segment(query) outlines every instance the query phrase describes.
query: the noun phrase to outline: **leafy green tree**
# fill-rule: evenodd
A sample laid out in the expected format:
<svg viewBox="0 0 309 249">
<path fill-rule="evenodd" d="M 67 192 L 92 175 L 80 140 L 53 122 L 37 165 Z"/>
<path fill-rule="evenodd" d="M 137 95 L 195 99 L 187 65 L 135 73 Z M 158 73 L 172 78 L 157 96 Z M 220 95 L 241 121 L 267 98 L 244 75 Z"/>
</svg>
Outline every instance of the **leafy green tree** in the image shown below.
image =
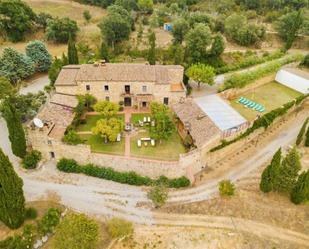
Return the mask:
<svg viewBox="0 0 309 249">
<path fill-rule="evenodd" d="M 52 58 L 47 49 L 44 43 L 40 41 L 36 40 L 28 43 L 26 47 L 26 55 L 34 62 L 35 66 L 35 70 L 39 72 L 47 72 L 50 67 L 52 62 Z"/>
<path fill-rule="evenodd" d="M 296 145 L 300 145 L 303 140 L 304 133 L 306 132 L 306 128 L 309 121 L 309 118 L 307 118 L 303 124 L 300 130 L 296 140 Z"/>
<path fill-rule="evenodd" d="M 71 36 L 72 35 L 69 35 L 68 48 L 68 60 L 69 64 L 79 64 L 78 53 L 76 48 L 75 43 Z"/>
<path fill-rule="evenodd" d="M 135 0 L 116 0 L 115 3 L 115 5 L 118 5 L 122 7 L 128 11 L 129 11 L 136 10 L 134 11 L 138 10 L 138 8 L 137 1 Z"/>
<path fill-rule="evenodd" d="M 170 58 L 172 58 L 172 63 L 175 65 L 182 65 L 184 61 L 184 54 L 185 52 L 183 46 L 180 44 L 171 44 L 168 50 L 169 54 L 170 54 Z"/>
<path fill-rule="evenodd" d="M 17 83 L 21 80 L 26 78 L 32 75 L 35 71 L 34 64 L 32 60 L 27 56 L 23 54 L 12 48 L 5 48 L 3 51 L 2 55 L 0 58 L 0 76 L 8 78 L 12 84 L 16 84 Z"/>
<path fill-rule="evenodd" d="M 3 99 L 9 96 L 15 95 L 16 91 L 12 85 L 9 81 L 9 80 L 3 77 L 0 77 L 0 103 L 2 98 Z"/>
<path fill-rule="evenodd" d="M 225 43 L 222 35 L 216 35 L 213 40 L 210 52 L 211 56 L 214 56 L 219 57 L 223 52 L 225 48 Z"/>
<path fill-rule="evenodd" d="M 102 41 L 100 48 L 100 58 L 106 61 L 107 62 L 109 62 L 110 56 L 109 54 L 108 47 L 104 41 Z"/>
<path fill-rule="evenodd" d="M 82 143 L 82 139 L 81 138 L 77 133 L 77 132 L 73 130 L 69 130 L 67 134 L 65 134 L 63 138 L 63 142 L 64 142 L 71 145 L 75 145 L 80 144 Z"/>
<path fill-rule="evenodd" d="M 289 50 L 292 46 L 294 41 L 304 22 L 304 17 L 301 11 L 294 11 L 289 13 L 288 13 L 279 18 L 278 22 L 276 24 L 276 29 L 281 37 L 285 43 L 285 49 Z"/>
<path fill-rule="evenodd" d="M 291 195 L 291 201 L 296 204 L 299 204 L 309 200 L 309 170 L 308 170 L 306 171 L 305 171 L 300 174 L 296 183 L 292 190 Z"/>
<path fill-rule="evenodd" d="M 261 177 L 260 188 L 260 190 L 264 192 L 265 193 L 267 193 L 274 190 L 277 185 L 278 178 L 279 172 L 281 165 L 281 147 L 274 155 L 270 164 L 264 170 Z"/>
<path fill-rule="evenodd" d="M 213 25 L 212 18 L 207 14 L 209 13 L 198 11 L 194 11 L 193 13 L 192 11 L 188 17 L 188 21 L 191 28 L 197 24 L 204 24 L 211 28 L 213 27 Z"/>
<path fill-rule="evenodd" d="M 188 56 L 190 62 L 195 63 L 197 63 L 203 61 L 203 60 L 207 54 L 207 48 L 211 43 L 211 32 L 208 26 L 204 24 L 200 23 L 194 26 L 194 28 L 189 31 L 185 37 L 186 46 L 186 50 L 187 58 Z"/>
<path fill-rule="evenodd" d="M 233 196 L 235 192 L 235 185 L 229 180 L 223 180 L 219 182 L 219 191 L 221 196 Z"/>
<path fill-rule="evenodd" d="M 9 133 L 9 139 L 11 143 L 11 146 L 13 154 L 21 158 L 23 158 L 26 154 L 26 143 L 25 134 L 22 126 L 20 114 L 16 109 L 13 102 L 13 98 L 9 97 L 2 101 L 1 106 L 1 111 L 2 115 L 6 121 Z"/>
<path fill-rule="evenodd" d="M 86 10 L 83 12 L 83 16 L 87 23 L 89 23 L 89 21 L 90 21 L 92 17 L 89 11 L 90 10 Z"/>
<path fill-rule="evenodd" d="M 138 0 L 138 6 L 141 11 L 146 14 L 151 14 L 153 11 L 153 0 Z"/>
<path fill-rule="evenodd" d="M 155 40 L 156 42 L 156 37 L 154 32 L 151 32 L 148 39 L 149 41 L 149 48 L 147 58 L 150 65 L 155 65 L 156 63 L 156 53 L 155 49 L 156 45 Z"/>
<path fill-rule="evenodd" d="M 215 84 L 214 83 L 214 79 L 215 73 L 214 68 L 208 65 L 197 63 L 199 64 L 194 64 L 187 69 L 186 74 L 190 79 L 195 81 L 198 83 L 198 87 L 200 88 L 200 84 L 203 83 L 211 85 Z"/>
<path fill-rule="evenodd" d="M 34 29 L 34 24 L 36 20 L 36 15 L 32 10 L 24 1 L 18 0 L 0 0 L 0 33 L 4 33 L 11 41 L 16 42 L 20 41 L 24 39 L 26 33 Z"/>
<path fill-rule="evenodd" d="M 276 184 L 275 189 L 279 192 L 286 193 L 290 193 L 293 188 L 294 187 L 297 180 L 298 172 L 300 171 L 301 167 L 300 157 L 298 152 L 297 151 L 296 147 L 293 147 L 288 153 L 284 159 L 283 158 L 282 164 L 279 171 L 278 180 Z"/>
<path fill-rule="evenodd" d="M 133 224 L 130 222 L 122 219 L 116 218 L 111 218 L 107 223 L 107 228 L 109 235 L 113 238 L 123 238 L 131 236 L 133 234 L 134 230 Z"/>
<path fill-rule="evenodd" d="M 21 178 L 15 173 L 13 166 L 9 160 L 9 159 L 0 148 L 0 180 L 1 184 L 0 193 L 0 220 L 6 225 L 11 228 L 15 229 L 21 226 L 24 220 L 25 210 L 25 200 L 22 187 L 23 187 L 23 182 Z"/>
<path fill-rule="evenodd" d="M 114 49 L 115 44 L 125 40 L 128 40 L 131 32 L 132 22 L 130 15 L 127 10 L 124 9 L 120 6 L 114 5 L 116 6 L 111 6 L 108 8 L 108 12 L 107 16 L 103 18 L 99 25 L 98 25 L 101 30 L 102 35 L 108 45 L 113 47 Z"/>
<path fill-rule="evenodd" d="M 44 12 L 40 13 L 37 15 L 36 22 L 37 25 L 45 30 L 47 26 L 49 20 L 51 20 L 54 18 L 50 15 L 51 14 L 43 13 Z"/>
<path fill-rule="evenodd" d="M 99 240 L 100 231 L 99 226 L 95 220 L 91 219 L 84 214 L 79 214 L 71 213 L 64 217 L 63 221 L 60 223 L 56 229 L 54 243 L 54 248 L 61 249 L 77 249 L 75 248 L 84 249 L 93 249 L 97 248 Z"/>
<path fill-rule="evenodd" d="M 168 191 L 167 187 L 163 184 L 160 184 L 156 185 L 152 188 L 150 190 L 147 195 L 148 198 L 152 201 L 155 206 L 155 208 L 158 208 L 164 205 L 166 202 L 168 198 Z"/>
<path fill-rule="evenodd" d="M 119 105 L 115 103 L 107 101 L 98 101 L 93 107 L 95 111 L 100 113 L 101 114 L 105 117 L 111 117 L 116 115 L 119 110 Z"/>
<path fill-rule="evenodd" d="M 63 66 L 68 65 L 68 61 L 67 57 L 63 54 L 62 58 L 59 58 L 55 57 L 50 68 L 48 72 L 48 76 L 50 81 L 50 84 L 53 86 L 58 77 L 59 74 Z"/>
<path fill-rule="evenodd" d="M 66 17 L 67 18 L 55 18 L 51 20 L 49 20 L 47 25 L 46 32 L 47 39 L 50 40 L 60 43 L 67 43 L 69 39 L 70 34 L 73 40 L 75 40 L 77 33 L 79 29 L 77 24 L 76 21 L 70 19 Z"/>
<path fill-rule="evenodd" d="M 173 23 L 172 28 L 172 32 L 171 30 L 174 39 L 174 43 L 178 43 L 182 44 L 183 40 L 184 40 L 185 36 L 189 30 L 190 27 L 188 22 L 185 19 L 181 18 L 182 19 L 178 19 Z"/>
<path fill-rule="evenodd" d="M 97 121 L 96 126 L 92 128 L 92 133 L 96 135 L 98 135 L 103 138 L 105 142 L 109 141 L 111 142 L 115 142 L 119 133 L 120 134 L 121 131 L 123 126 L 122 121 L 116 118 L 111 118 L 109 119 L 101 119 Z"/>
</svg>

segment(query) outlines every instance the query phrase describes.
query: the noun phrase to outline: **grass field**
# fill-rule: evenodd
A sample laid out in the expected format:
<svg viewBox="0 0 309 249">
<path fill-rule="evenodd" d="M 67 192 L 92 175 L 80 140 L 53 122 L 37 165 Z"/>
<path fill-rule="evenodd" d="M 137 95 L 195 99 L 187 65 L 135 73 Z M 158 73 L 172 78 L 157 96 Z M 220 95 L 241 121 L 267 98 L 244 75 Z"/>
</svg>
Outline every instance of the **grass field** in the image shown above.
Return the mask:
<svg viewBox="0 0 309 249">
<path fill-rule="evenodd" d="M 150 117 L 150 113 L 133 113 L 131 116 L 131 123 L 136 124 L 138 124 L 139 119 L 141 121 L 143 121 L 144 117 Z"/>
<path fill-rule="evenodd" d="M 187 151 L 186 150 L 176 130 L 171 137 L 166 141 L 164 139 L 161 143 L 158 141 L 156 141 L 156 146 L 152 147 L 149 141 L 147 147 L 142 144 L 142 147 L 138 147 L 137 144 L 137 140 L 140 138 L 145 137 L 149 137 L 149 133 L 147 132 L 140 133 L 136 136 L 132 138 L 131 139 L 131 156 L 141 157 L 153 159 L 166 160 L 170 161 L 179 159 L 179 154 L 185 153 Z"/>
<path fill-rule="evenodd" d="M 270 82 L 248 93 L 239 95 L 239 96 L 231 101 L 231 106 L 235 109 L 244 117 L 248 120 L 254 120 L 258 114 L 262 114 L 245 106 L 236 102 L 241 96 L 264 106 L 266 109 L 264 113 L 268 112 L 279 107 L 297 97 L 301 95 L 301 93 L 280 84 L 276 82 Z"/>
<path fill-rule="evenodd" d="M 79 131 L 91 131 L 91 130 L 96 124 L 98 120 L 103 119 L 104 119 L 104 116 L 102 115 L 90 115 L 86 116 L 86 123 L 84 124 L 80 124 L 77 128 L 76 130 Z M 124 115 L 122 114 L 120 114 L 116 116 L 123 121 L 124 121 Z"/>
<path fill-rule="evenodd" d="M 85 144 L 87 144 L 91 146 L 91 151 L 93 152 L 110 154 L 119 155 L 124 155 L 125 147 L 125 139 L 123 138 L 122 137 L 121 142 L 109 142 L 105 144 L 103 138 L 102 138 L 99 136 L 87 134 L 81 134 L 80 136 L 83 141 L 84 139 Z"/>
</svg>

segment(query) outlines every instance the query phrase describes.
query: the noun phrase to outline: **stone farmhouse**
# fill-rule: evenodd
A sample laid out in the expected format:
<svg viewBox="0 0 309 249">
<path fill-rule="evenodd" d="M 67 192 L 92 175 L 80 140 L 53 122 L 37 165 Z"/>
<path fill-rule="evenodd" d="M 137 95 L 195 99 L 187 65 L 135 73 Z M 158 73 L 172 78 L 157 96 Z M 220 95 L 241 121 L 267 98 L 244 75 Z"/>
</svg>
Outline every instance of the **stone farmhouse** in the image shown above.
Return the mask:
<svg viewBox="0 0 309 249">
<path fill-rule="evenodd" d="M 106 100 L 117 103 L 122 102 L 127 107 L 148 108 L 151 101 L 155 101 L 169 105 L 179 102 L 180 99 L 185 98 L 186 94 L 186 89 L 183 83 L 183 79 L 184 67 L 177 65 L 157 65 L 139 64 L 117 63 L 106 63 L 103 61 L 99 63 L 79 65 L 69 65 L 64 67 L 61 71 L 55 83 L 56 91 L 58 93 L 70 95 L 83 95 L 88 93 L 94 96 L 99 100 Z"/>
</svg>

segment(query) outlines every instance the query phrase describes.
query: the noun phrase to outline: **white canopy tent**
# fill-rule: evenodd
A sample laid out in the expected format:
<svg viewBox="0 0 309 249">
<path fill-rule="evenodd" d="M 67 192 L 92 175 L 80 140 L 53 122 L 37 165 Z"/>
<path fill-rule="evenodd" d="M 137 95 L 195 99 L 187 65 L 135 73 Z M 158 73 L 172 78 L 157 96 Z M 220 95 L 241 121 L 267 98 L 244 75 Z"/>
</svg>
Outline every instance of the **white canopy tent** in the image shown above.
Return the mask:
<svg viewBox="0 0 309 249">
<path fill-rule="evenodd" d="M 305 94 L 309 93 L 309 73 L 298 69 L 292 68 L 284 68 L 286 69 L 281 69 L 277 74 L 275 80 L 279 83 L 295 90 L 304 94 Z"/>
<path fill-rule="evenodd" d="M 219 96 L 217 94 L 213 94 L 213 95 L 204 96 L 204 97 L 195 98 L 194 100 L 198 106 L 202 109 L 204 113 L 208 115 L 209 117 L 216 125 L 221 131 L 224 131 L 229 130 L 235 128 L 235 129 L 244 124 L 248 121 L 244 118 L 235 110 Z"/>
</svg>

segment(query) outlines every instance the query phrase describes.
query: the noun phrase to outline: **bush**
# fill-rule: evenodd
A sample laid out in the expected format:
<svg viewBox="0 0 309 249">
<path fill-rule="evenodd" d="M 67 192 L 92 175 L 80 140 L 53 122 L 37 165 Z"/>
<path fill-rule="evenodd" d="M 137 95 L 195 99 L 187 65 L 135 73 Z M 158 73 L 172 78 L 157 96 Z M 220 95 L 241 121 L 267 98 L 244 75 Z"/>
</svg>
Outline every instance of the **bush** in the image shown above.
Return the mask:
<svg viewBox="0 0 309 249">
<path fill-rule="evenodd" d="M 47 72 L 50 67 L 52 62 L 52 58 L 47 49 L 44 43 L 40 41 L 36 40 L 28 43 L 26 47 L 26 55 L 30 58 L 31 58 L 34 63 L 35 63 L 35 67 L 37 72 Z"/>
<path fill-rule="evenodd" d="M 158 183 L 162 182 L 163 178 L 169 188 L 170 187 L 177 188 L 186 187 L 190 185 L 190 181 L 184 176 L 179 178 L 170 179 L 166 177 L 162 176 L 158 179 L 154 180 L 148 177 L 139 175 L 134 172 L 118 172 L 111 168 L 101 167 L 91 164 L 84 165 L 80 165 L 73 159 L 68 159 L 62 158 L 57 164 L 57 168 L 61 171 L 69 173 L 83 173 L 87 175 L 103 179 L 110 180 L 121 183 L 126 184 L 140 186 L 146 185 L 147 186 Z"/>
<path fill-rule="evenodd" d="M 132 235 L 134 230 L 133 225 L 131 222 L 121 219 L 117 218 L 113 218 L 107 222 L 107 228 L 108 232 L 112 238 L 120 238 L 127 237 Z"/>
<path fill-rule="evenodd" d="M 75 248 L 84 249 L 95 249 L 99 240 L 99 226 L 96 221 L 89 218 L 83 214 L 79 214 L 71 213 L 64 217 L 64 218 L 55 231 L 54 242 L 54 248 L 61 249 L 77 249 Z"/>
<path fill-rule="evenodd" d="M 302 59 L 302 55 L 296 54 L 298 55 L 289 55 L 282 59 L 275 60 L 257 68 L 255 70 L 251 70 L 243 73 L 237 73 L 233 74 L 228 78 L 225 81 L 222 89 L 219 90 L 224 90 L 232 88 L 242 88 L 258 79 L 273 73 L 277 71 L 284 65 L 293 62 L 298 61 Z"/>
<path fill-rule="evenodd" d="M 67 134 L 66 133 L 64 137 L 63 138 L 63 142 L 64 142 L 70 145 L 74 145 L 81 144 L 82 142 L 82 140 L 78 134 L 73 130 L 69 130 Z"/>
<path fill-rule="evenodd" d="M 24 158 L 23 157 L 22 163 L 23 167 L 27 169 L 35 169 L 37 166 L 38 162 L 42 159 L 41 152 L 36 150 L 32 150 L 29 154 L 28 152 Z"/>
<path fill-rule="evenodd" d="M 28 219 L 36 219 L 38 215 L 37 210 L 35 208 L 31 207 L 27 208 L 26 207 L 25 214 L 25 218 Z"/>
<path fill-rule="evenodd" d="M 220 180 L 219 187 L 219 191 L 221 196 L 233 196 L 235 192 L 235 187 L 233 183 L 229 180 L 222 180 L 221 182 Z"/>
<path fill-rule="evenodd" d="M 306 133 L 306 135 L 305 146 L 308 147 L 309 147 L 309 126 Z"/>
<path fill-rule="evenodd" d="M 60 218 L 61 213 L 59 209 L 54 208 L 50 208 L 40 221 L 38 223 L 38 232 L 43 236 L 54 231 L 54 228 L 59 224 Z"/>
<path fill-rule="evenodd" d="M 302 62 L 301 61 L 301 65 L 306 67 L 309 68 L 309 54 L 307 54 L 304 58 Z"/>
<path fill-rule="evenodd" d="M 163 184 L 159 184 L 155 186 L 148 192 L 147 197 L 152 201 L 156 208 L 163 206 L 166 202 L 168 198 L 168 191 L 165 185 Z"/>
</svg>

